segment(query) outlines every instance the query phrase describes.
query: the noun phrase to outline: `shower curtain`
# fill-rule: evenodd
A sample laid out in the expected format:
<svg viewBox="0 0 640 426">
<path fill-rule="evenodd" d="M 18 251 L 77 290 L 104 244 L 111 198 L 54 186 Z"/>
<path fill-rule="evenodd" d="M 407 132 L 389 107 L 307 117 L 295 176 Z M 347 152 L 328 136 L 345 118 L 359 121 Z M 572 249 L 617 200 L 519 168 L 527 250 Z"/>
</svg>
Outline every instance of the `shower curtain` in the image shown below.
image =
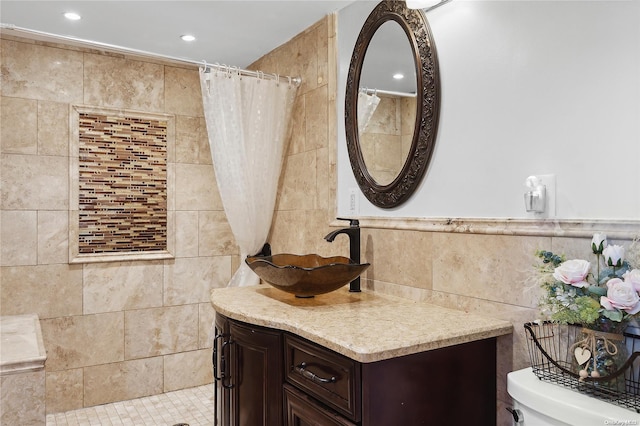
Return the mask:
<svg viewBox="0 0 640 426">
<path fill-rule="evenodd" d="M 375 93 L 371 95 L 367 94 L 366 92 L 361 90 L 358 94 L 357 105 L 357 120 L 359 133 L 363 134 L 379 103 L 380 99 Z"/>
<path fill-rule="evenodd" d="M 258 78 L 242 75 L 235 69 L 222 70 L 200 68 L 200 77 L 205 119 L 215 174 L 225 213 L 240 251 L 241 265 L 227 286 L 242 286 L 259 284 L 259 278 L 244 262 L 245 258 L 260 251 L 267 240 L 274 212 L 277 189 L 284 154 L 285 142 L 289 133 L 291 112 L 297 89 L 296 85 L 287 80 Z"/>
</svg>

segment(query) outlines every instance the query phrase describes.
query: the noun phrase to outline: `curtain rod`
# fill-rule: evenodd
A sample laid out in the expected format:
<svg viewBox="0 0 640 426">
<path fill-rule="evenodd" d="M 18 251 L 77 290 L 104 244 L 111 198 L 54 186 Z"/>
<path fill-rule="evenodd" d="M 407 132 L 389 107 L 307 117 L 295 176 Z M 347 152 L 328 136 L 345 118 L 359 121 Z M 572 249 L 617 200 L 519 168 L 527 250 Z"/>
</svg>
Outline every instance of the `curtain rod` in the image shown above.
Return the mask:
<svg viewBox="0 0 640 426">
<path fill-rule="evenodd" d="M 297 86 L 301 83 L 301 77 L 280 76 L 277 74 L 264 73 L 260 71 L 255 71 L 243 69 L 238 67 L 216 64 L 210 64 L 205 61 L 197 61 L 135 49 L 94 41 L 68 36 L 64 36 L 46 32 L 16 26 L 12 24 L 0 23 L 0 33 L 5 33 L 5 31 L 21 33 L 33 39 L 40 39 L 44 41 L 63 41 L 95 48 L 99 48 L 119 53 L 123 53 L 150 58 L 160 59 L 187 64 L 202 66 L 209 68 L 215 68 L 223 71 L 227 70 L 249 76 L 263 78 L 273 80 L 288 79 Z"/>
<path fill-rule="evenodd" d="M 417 94 L 413 93 L 401 92 L 395 91 L 391 91 L 380 89 L 374 89 L 363 87 L 362 87 L 358 90 L 367 94 L 379 94 L 392 96 L 403 97 L 410 97 L 415 98 Z"/>
</svg>

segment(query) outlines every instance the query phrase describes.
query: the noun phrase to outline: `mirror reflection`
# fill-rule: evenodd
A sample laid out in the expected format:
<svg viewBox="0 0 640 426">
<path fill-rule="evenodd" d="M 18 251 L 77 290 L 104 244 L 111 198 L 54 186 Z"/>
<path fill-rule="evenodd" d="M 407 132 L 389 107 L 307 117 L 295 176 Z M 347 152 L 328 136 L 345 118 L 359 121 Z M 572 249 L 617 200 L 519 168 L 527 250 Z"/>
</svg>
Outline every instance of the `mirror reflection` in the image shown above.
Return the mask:
<svg viewBox="0 0 640 426">
<path fill-rule="evenodd" d="M 408 38 L 403 29 L 396 21 L 391 20 L 382 24 L 376 31 L 366 51 L 361 72 L 357 106 L 358 129 L 363 159 L 372 178 L 380 185 L 388 185 L 397 177 L 403 167 L 412 144 L 416 117 L 416 95 L 417 85 L 413 52 Z"/>
</svg>

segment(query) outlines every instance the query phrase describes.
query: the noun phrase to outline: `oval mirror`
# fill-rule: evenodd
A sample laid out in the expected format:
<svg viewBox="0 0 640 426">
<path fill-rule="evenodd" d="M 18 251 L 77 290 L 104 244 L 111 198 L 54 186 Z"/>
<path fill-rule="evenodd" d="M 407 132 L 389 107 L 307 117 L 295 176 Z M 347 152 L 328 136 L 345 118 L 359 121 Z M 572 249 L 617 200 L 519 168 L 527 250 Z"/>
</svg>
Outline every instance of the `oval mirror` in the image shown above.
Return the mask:
<svg viewBox="0 0 640 426">
<path fill-rule="evenodd" d="M 423 11 L 407 9 L 403 1 L 383 1 L 376 6 L 365 22 L 356 42 L 348 73 L 345 101 L 345 123 L 348 151 L 352 169 L 357 182 L 364 195 L 375 205 L 384 208 L 394 207 L 406 201 L 418 186 L 428 167 L 434 148 L 439 112 L 439 83 L 437 58 L 432 36 Z"/>
</svg>

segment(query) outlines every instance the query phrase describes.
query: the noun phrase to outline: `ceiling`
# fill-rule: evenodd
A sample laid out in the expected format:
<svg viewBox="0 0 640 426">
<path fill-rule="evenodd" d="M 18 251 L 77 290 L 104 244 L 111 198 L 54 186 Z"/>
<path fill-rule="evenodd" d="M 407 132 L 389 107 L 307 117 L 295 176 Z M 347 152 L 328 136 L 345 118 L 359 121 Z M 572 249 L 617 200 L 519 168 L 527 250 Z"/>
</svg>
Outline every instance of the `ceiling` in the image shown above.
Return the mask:
<svg viewBox="0 0 640 426">
<path fill-rule="evenodd" d="M 261 0 L 191 1 L 187 0 L 151 1 L 86 0 L 80 1 L 36 0 L 0 0 L 0 21 L 3 25 L 3 33 L 12 34 L 6 27 L 12 26 L 149 53 L 192 61 L 224 64 L 245 67 L 293 37 L 328 14 L 340 10 L 354 0 Z M 69 11 L 77 12 L 83 18 L 77 21 L 69 21 L 62 14 Z M 180 35 L 193 34 L 197 40 L 190 42 L 181 41 Z"/>
<path fill-rule="evenodd" d="M 0 0 L 0 19 L 3 33 L 48 40 L 52 36 L 64 38 L 66 42 L 85 41 L 100 45 L 105 49 L 124 49 L 130 52 L 196 62 L 218 63 L 245 68 L 268 52 L 283 44 L 330 13 L 337 11 L 356 1 L 370 1 L 372 8 L 379 0 L 112 0 Z M 400 25 L 386 23 L 381 26 L 367 52 L 367 66 L 363 70 L 361 83 L 363 87 L 409 93 L 416 92 L 415 67 L 409 45 Z M 72 11 L 80 15 L 82 19 L 75 21 L 67 20 L 62 14 Z M 189 33 L 197 38 L 194 42 L 185 42 L 179 36 Z M 397 81 L 390 78 L 397 72 L 408 77 Z M 11 31 L 9 27 L 17 27 L 18 32 Z"/>
</svg>

